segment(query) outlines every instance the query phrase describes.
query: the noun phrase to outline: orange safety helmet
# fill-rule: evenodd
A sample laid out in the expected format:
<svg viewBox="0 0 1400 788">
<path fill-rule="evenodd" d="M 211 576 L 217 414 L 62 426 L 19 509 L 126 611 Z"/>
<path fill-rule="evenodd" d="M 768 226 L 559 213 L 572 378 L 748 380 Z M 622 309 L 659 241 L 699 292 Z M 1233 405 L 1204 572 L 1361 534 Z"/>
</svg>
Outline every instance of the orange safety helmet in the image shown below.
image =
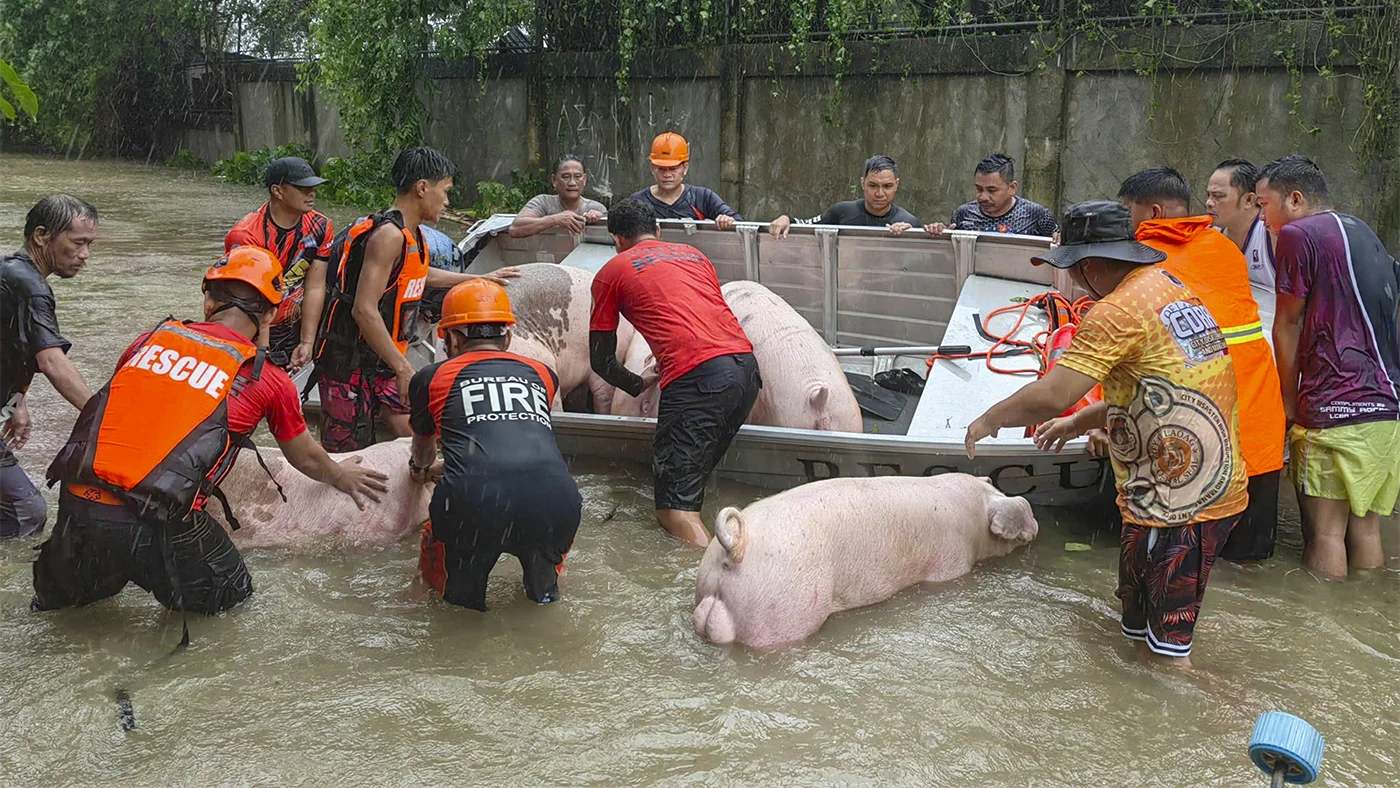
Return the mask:
<svg viewBox="0 0 1400 788">
<path fill-rule="evenodd" d="M 655 137 L 651 148 L 650 162 L 654 165 L 661 167 L 673 167 L 688 162 L 689 158 L 688 145 L 685 139 L 676 132 L 666 132 Z"/>
<path fill-rule="evenodd" d="M 451 288 L 445 296 L 442 305 L 442 316 L 438 326 L 438 336 L 445 339 L 447 329 L 462 325 L 483 324 L 497 324 L 512 325 L 516 322 L 511 308 L 509 296 L 504 288 L 495 282 L 482 278 L 474 278 L 458 284 Z"/>
<path fill-rule="evenodd" d="M 238 246 L 233 249 L 218 262 L 209 268 L 204 277 L 204 282 L 219 281 L 237 281 L 250 285 L 274 306 L 282 303 L 284 297 L 283 288 L 282 265 L 270 251 L 256 246 Z"/>
</svg>

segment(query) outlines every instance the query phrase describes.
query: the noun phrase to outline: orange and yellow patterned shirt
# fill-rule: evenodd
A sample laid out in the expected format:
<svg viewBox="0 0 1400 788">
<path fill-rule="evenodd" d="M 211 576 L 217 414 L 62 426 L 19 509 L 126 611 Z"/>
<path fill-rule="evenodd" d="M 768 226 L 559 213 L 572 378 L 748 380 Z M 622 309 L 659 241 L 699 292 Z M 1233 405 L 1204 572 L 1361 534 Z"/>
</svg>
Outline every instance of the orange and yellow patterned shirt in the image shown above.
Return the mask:
<svg viewBox="0 0 1400 788">
<path fill-rule="evenodd" d="M 1242 512 L 1247 504 L 1247 477 L 1238 447 L 1238 412 L 1235 375 L 1224 336 L 1208 311 L 1183 283 L 1159 266 L 1144 266 L 1132 272 L 1085 316 L 1060 364 L 1101 381 L 1108 410 L 1107 423 L 1123 521 L 1146 526 L 1168 527 L 1225 518 Z"/>
</svg>

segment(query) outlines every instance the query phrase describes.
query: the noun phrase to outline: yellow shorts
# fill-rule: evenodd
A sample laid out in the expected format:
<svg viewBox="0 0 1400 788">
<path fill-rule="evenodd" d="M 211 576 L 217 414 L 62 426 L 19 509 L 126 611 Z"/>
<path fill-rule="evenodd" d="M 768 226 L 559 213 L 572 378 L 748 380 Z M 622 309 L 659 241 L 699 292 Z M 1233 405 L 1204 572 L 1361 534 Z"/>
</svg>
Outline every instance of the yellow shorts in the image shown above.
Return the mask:
<svg viewBox="0 0 1400 788">
<path fill-rule="evenodd" d="M 1294 424 L 1289 435 L 1291 454 L 1290 471 L 1295 487 L 1303 494 L 1320 498 L 1348 501 L 1353 514 L 1359 517 L 1373 511 L 1389 516 L 1400 497 L 1400 421 L 1384 421 L 1341 426 L 1324 429 L 1306 429 Z"/>
</svg>

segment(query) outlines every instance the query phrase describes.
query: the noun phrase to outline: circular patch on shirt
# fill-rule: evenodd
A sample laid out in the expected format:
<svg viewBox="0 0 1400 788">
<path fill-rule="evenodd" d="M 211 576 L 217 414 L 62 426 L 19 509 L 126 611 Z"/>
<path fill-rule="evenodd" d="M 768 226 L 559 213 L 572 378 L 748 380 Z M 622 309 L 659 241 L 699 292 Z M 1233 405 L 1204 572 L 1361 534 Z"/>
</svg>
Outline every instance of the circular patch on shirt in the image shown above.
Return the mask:
<svg viewBox="0 0 1400 788">
<path fill-rule="evenodd" d="M 1111 408 L 1107 422 L 1113 457 L 1124 471 L 1122 486 L 1125 503 L 1135 517 L 1171 525 L 1186 523 L 1222 498 L 1228 491 L 1234 472 L 1229 423 L 1213 400 L 1201 392 L 1174 384 L 1160 377 L 1142 377 L 1129 408 Z"/>
</svg>

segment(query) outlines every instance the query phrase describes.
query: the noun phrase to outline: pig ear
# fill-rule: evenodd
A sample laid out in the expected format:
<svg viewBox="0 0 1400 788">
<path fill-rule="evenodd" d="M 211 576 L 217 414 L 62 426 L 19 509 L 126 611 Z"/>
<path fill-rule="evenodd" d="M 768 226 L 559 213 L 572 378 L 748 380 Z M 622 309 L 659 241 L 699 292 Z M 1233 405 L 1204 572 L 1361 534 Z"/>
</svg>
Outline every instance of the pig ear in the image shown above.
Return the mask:
<svg viewBox="0 0 1400 788">
<path fill-rule="evenodd" d="M 989 526 L 992 533 L 1002 538 L 1013 541 L 1029 542 L 1034 539 L 1038 531 L 1038 525 L 1029 504 L 1024 498 L 997 496 L 988 501 Z"/>
</svg>

